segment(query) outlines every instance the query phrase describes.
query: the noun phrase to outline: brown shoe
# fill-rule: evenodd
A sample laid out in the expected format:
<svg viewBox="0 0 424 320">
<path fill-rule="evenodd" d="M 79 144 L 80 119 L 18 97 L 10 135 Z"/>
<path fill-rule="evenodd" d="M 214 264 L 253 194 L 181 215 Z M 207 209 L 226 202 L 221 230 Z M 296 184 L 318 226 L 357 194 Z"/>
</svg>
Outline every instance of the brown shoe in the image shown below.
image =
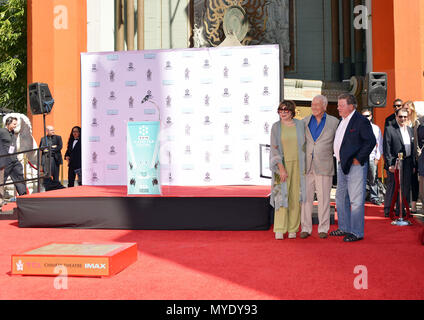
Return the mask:
<svg viewBox="0 0 424 320">
<path fill-rule="evenodd" d="M 320 232 L 319 235 L 320 238 L 322 239 L 326 239 L 328 236 L 328 234 L 324 232 Z"/>
<path fill-rule="evenodd" d="M 301 232 L 300 234 L 300 238 L 303 239 L 304 239 L 310 236 L 310 234 L 306 232 Z"/>
</svg>

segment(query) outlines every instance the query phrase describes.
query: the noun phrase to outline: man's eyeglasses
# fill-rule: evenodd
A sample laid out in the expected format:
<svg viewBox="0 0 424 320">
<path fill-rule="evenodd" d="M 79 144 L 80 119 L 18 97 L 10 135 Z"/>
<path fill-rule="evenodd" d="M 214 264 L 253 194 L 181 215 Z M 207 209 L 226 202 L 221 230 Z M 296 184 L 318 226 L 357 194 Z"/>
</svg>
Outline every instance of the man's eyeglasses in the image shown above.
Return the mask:
<svg viewBox="0 0 424 320">
<path fill-rule="evenodd" d="M 393 105 L 394 108 L 399 108 L 403 106 L 401 105 L 395 105 L 397 104 Z"/>
<path fill-rule="evenodd" d="M 398 116 L 399 119 L 404 119 L 408 118 L 408 116 Z"/>
</svg>

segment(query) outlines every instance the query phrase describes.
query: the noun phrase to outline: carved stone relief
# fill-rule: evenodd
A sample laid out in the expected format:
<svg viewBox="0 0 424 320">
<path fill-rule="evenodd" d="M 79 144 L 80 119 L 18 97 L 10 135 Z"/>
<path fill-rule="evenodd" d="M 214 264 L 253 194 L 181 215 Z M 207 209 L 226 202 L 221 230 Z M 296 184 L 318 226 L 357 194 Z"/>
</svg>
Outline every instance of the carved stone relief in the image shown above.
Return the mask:
<svg viewBox="0 0 424 320">
<path fill-rule="evenodd" d="M 290 0 L 193 0 L 194 19 L 193 38 L 194 47 L 198 47 L 217 46 L 224 40 L 225 36 L 223 31 L 222 22 L 226 9 L 234 5 L 241 6 L 246 12 L 249 24 L 249 31 L 246 37 L 242 41 L 242 45 L 273 44 L 280 44 L 284 54 L 284 65 L 290 65 L 290 14 L 289 10 L 290 6 Z"/>
</svg>

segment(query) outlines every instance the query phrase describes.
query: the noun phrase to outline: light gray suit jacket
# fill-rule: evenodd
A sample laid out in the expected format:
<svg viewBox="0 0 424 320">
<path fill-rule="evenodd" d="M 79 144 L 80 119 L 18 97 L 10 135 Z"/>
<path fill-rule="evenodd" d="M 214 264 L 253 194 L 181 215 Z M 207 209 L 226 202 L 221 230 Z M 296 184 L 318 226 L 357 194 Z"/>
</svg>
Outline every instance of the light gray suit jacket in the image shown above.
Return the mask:
<svg viewBox="0 0 424 320">
<path fill-rule="evenodd" d="M 306 155 L 306 172 L 307 174 L 314 170 L 315 174 L 320 175 L 330 176 L 334 175 L 335 169 L 334 171 L 333 155 L 334 153 L 333 146 L 335 135 L 339 122 L 339 120 L 333 116 L 327 114 L 325 125 L 320 135 L 316 141 L 314 141 L 308 126 L 312 115 L 308 116 L 303 119 L 305 123 Z"/>
</svg>

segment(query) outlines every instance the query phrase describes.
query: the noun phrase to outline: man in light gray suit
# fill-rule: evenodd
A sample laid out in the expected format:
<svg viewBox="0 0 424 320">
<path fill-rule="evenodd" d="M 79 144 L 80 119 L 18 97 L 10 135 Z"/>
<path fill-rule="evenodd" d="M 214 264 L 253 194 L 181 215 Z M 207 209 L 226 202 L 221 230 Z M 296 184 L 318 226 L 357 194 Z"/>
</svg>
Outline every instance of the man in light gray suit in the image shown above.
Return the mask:
<svg viewBox="0 0 424 320">
<path fill-rule="evenodd" d="M 312 216 L 314 195 L 316 190 L 318 203 L 318 214 L 319 224 L 318 229 L 319 237 L 323 239 L 327 238 L 330 225 L 330 196 L 334 172 L 333 153 L 333 144 L 336 131 L 339 123 L 338 119 L 326 113 L 328 102 L 326 96 L 318 95 L 313 98 L 311 106 L 312 115 L 308 116 L 303 119 L 305 123 L 306 151 L 306 201 L 302 204 L 301 217 L 301 229 L 300 238 L 304 239 L 311 235 L 312 231 Z"/>
</svg>

